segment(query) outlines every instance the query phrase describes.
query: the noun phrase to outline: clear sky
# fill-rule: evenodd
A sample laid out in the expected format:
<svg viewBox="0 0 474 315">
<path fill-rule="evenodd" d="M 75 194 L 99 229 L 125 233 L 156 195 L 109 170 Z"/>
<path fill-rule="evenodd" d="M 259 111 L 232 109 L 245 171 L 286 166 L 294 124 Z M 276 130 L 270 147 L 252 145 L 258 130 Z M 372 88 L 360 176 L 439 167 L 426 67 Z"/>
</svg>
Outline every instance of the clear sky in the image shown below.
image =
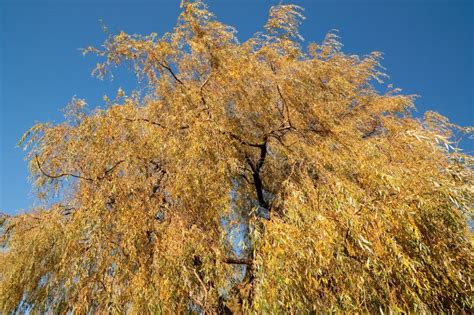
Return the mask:
<svg viewBox="0 0 474 315">
<path fill-rule="evenodd" d="M 61 110 L 74 95 L 86 99 L 90 107 L 101 105 L 103 94 L 114 95 L 120 86 L 128 93 L 135 82 L 122 73 L 113 81 L 99 81 L 89 75 L 96 61 L 93 57 L 83 57 L 78 48 L 100 44 L 105 38 L 98 20 L 102 18 L 111 33 L 120 32 L 148 34 L 152 32 L 162 33 L 173 28 L 179 9 L 179 1 L 149 0 L 82 0 L 0 0 L 0 210 L 12 214 L 25 211 L 34 205 L 23 150 L 14 147 L 22 134 L 36 122 L 60 122 L 62 118 Z M 402 89 L 404 93 L 421 95 L 416 103 L 418 116 L 428 109 L 436 110 L 460 125 L 474 125 L 473 84 L 473 0 L 344 0 L 290 1 L 303 6 L 307 18 L 302 27 L 302 34 L 308 42 L 321 41 L 328 30 L 338 28 L 346 54 L 366 54 L 375 50 L 384 52 L 384 65 L 391 78 L 386 82 Z M 263 27 L 270 5 L 280 2 L 272 0 L 208 0 L 209 8 L 215 12 L 220 20 L 237 28 L 239 39 L 244 40 Z M 463 144 L 465 149 L 472 152 L 474 146 L 472 141 Z"/>
</svg>

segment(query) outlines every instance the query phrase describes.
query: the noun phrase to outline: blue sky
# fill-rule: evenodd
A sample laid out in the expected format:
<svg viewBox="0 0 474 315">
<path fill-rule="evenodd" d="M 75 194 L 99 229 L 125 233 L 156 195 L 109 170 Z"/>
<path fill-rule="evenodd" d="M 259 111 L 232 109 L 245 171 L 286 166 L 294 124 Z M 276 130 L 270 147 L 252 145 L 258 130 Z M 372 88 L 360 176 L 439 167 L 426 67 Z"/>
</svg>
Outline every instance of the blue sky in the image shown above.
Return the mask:
<svg viewBox="0 0 474 315">
<path fill-rule="evenodd" d="M 12 214 L 25 211 L 35 204 L 31 191 L 24 152 L 14 146 L 23 133 L 36 122 L 60 122 L 62 118 L 61 110 L 74 95 L 86 99 L 90 107 L 101 105 L 103 94 L 114 95 L 119 86 L 127 92 L 135 85 L 131 75 L 120 73 L 114 81 L 99 81 L 89 75 L 96 61 L 93 57 L 83 57 L 78 48 L 100 44 L 105 38 L 98 21 L 102 18 L 112 34 L 121 31 L 146 34 L 153 32 L 160 34 L 173 28 L 179 9 L 179 1 L 111 0 L 62 0 L 0 0 L 0 210 Z M 429 109 L 435 110 L 449 117 L 453 122 L 463 125 L 474 125 L 473 84 L 473 0 L 390 0 L 382 1 L 296 0 L 292 3 L 304 6 L 306 19 L 301 29 L 306 42 L 321 41 L 329 29 L 338 29 L 347 54 L 366 54 L 375 50 L 384 52 L 384 64 L 390 77 L 388 81 L 408 94 L 419 94 L 416 116 Z M 268 0 L 207 0 L 208 4 L 220 20 L 237 28 L 239 39 L 244 40 L 260 29 L 265 21 L 270 6 L 279 2 Z M 462 144 L 466 150 L 472 151 L 474 146 L 472 141 Z"/>
</svg>

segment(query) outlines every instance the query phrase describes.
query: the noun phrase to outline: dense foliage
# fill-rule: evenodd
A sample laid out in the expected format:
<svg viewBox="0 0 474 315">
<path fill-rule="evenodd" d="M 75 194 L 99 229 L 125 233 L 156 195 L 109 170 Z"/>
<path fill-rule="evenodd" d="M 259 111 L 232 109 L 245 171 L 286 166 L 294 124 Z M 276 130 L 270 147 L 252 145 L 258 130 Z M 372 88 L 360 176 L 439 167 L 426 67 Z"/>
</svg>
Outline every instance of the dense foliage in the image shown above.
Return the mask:
<svg viewBox="0 0 474 315">
<path fill-rule="evenodd" d="M 412 117 L 413 99 L 390 87 L 382 93 L 373 86 L 384 78 L 379 65 L 379 52 L 362 57 L 344 54 L 335 33 L 328 34 L 324 42 L 303 47 L 298 27 L 303 18 L 300 7 L 292 5 L 273 6 L 263 32 L 240 44 L 233 28 L 219 22 L 200 1 L 184 2 L 175 29 L 161 37 L 121 34 L 110 36 L 102 47 L 85 49 L 104 58 L 94 72 L 100 77 L 108 76 L 113 67 L 128 63 L 140 82 L 140 89 L 127 95 L 121 90 L 101 108 L 88 111 L 85 100 L 73 99 L 66 109 L 66 120 L 59 124 L 37 124 L 20 141 L 27 149 L 32 180 L 45 206 L 4 220 L 0 258 L 0 310 L 4 313 L 27 310 L 87 313 L 92 312 L 169 313 L 179 310 L 210 313 L 297 312 L 462 312 L 473 308 L 474 239 L 465 222 L 472 217 L 473 193 L 472 157 L 457 150 L 452 138 L 471 129 L 457 127 L 438 114 L 429 111 L 422 120 Z"/>
</svg>

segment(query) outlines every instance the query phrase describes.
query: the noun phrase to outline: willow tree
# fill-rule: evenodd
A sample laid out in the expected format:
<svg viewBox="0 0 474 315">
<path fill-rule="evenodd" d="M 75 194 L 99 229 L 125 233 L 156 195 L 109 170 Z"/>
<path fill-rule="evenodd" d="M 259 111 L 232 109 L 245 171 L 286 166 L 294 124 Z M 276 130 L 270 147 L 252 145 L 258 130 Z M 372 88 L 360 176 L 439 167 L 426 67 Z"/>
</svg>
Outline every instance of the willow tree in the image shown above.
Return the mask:
<svg viewBox="0 0 474 315">
<path fill-rule="evenodd" d="M 243 312 L 401 312 L 462 312 L 473 308 L 474 242 L 465 222 L 472 217 L 473 191 L 472 157 L 457 150 L 453 139 L 470 129 L 457 127 L 440 115 L 429 111 L 422 119 L 410 115 L 414 99 L 389 86 L 383 94 L 377 84 L 383 79 L 377 51 L 362 57 L 344 54 L 336 35 L 330 32 L 322 43 L 303 47 L 298 28 L 303 18 L 300 8 L 291 4 L 272 7 L 264 30 L 241 44 L 236 38 L 234 29 L 215 19 L 201 1 L 184 2 L 175 28 L 161 37 L 120 34 L 110 36 L 101 47 L 85 49 L 103 58 L 94 71 L 100 77 L 108 76 L 110 69 L 122 64 L 132 66 L 141 87 L 128 95 L 122 90 L 99 109 L 88 110 L 84 100 L 75 99 L 67 106 L 64 123 L 34 125 L 20 141 L 26 148 L 32 180 L 45 206 L 5 220 L 0 261 L 0 308 L 3 312 L 20 311 L 164 313 L 182 311 L 214 313 Z M 235 224 L 244 228 L 232 239 L 229 235 Z"/>
</svg>

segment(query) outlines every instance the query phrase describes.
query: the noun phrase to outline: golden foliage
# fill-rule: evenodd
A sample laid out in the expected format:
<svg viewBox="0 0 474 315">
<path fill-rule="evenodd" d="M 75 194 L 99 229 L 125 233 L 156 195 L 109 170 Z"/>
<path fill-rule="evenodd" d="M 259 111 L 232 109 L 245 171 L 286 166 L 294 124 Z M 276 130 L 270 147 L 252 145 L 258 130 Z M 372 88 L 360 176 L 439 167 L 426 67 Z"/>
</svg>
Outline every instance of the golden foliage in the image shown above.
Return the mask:
<svg viewBox="0 0 474 315">
<path fill-rule="evenodd" d="M 361 57 L 343 54 L 336 35 L 330 32 L 323 43 L 302 48 L 298 27 L 303 17 L 298 6 L 282 5 L 271 8 L 265 31 L 240 44 L 233 28 L 219 22 L 201 1 L 185 1 L 175 29 L 161 37 L 120 34 L 108 38 L 101 49 L 91 47 L 84 50 L 104 57 L 93 73 L 103 78 L 115 66 L 128 63 L 148 88 L 127 96 L 121 88 L 102 110 L 87 111 L 85 100 L 73 99 L 66 109 L 66 121 L 58 125 L 39 124 L 30 129 L 20 142 L 27 147 L 31 174 L 40 197 L 49 205 L 26 214 L 5 219 L 0 257 L 0 309 L 5 313 L 24 310 L 86 313 L 90 312 L 169 313 L 177 310 L 214 313 L 228 311 L 256 313 L 360 312 L 461 312 L 473 308 L 473 239 L 466 223 L 472 216 L 473 192 L 472 158 L 454 147 L 453 136 L 473 129 L 457 127 L 438 114 L 428 112 L 423 120 L 412 117 L 413 97 L 400 94 L 395 88 L 380 94 L 371 83 L 384 77 L 379 65 L 380 52 Z M 240 258 L 233 255 L 228 226 L 222 220 L 231 216 L 231 208 L 237 208 L 248 229 L 242 240 L 248 248 Z M 237 265 L 246 265 L 245 276 L 235 284 Z M 269 219 L 265 221 L 260 211 L 268 211 Z"/>
</svg>

